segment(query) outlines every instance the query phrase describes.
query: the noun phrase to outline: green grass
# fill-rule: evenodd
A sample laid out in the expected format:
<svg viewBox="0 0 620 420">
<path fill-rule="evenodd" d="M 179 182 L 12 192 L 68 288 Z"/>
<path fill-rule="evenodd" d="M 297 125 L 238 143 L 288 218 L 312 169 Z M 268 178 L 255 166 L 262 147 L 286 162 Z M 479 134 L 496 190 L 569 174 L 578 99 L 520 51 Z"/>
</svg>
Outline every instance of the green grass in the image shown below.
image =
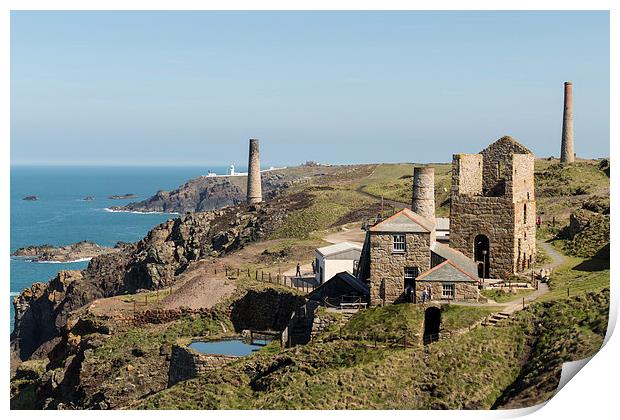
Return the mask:
<svg viewBox="0 0 620 420">
<path fill-rule="evenodd" d="M 372 175 L 362 181 L 363 191 L 378 197 L 383 196 L 385 199 L 397 201 L 405 204 L 409 204 L 412 198 L 413 182 L 412 176 L 413 172 L 413 164 L 384 164 L 378 165 Z M 444 204 L 449 197 L 451 181 L 451 164 L 431 164 L 435 169 L 435 186 L 436 214 L 440 217 L 447 217 L 449 214 L 449 205 Z"/>
<path fill-rule="evenodd" d="M 451 305 L 444 307 L 441 314 L 442 320 L 442 330 L 455 331 L 468 327 L 485 318 L 491 314 L 499 311 L 503 308 L 494 306 L 488 307 L 461 306 L 457 304 L 451 304 Z"/>
<path fill-rule="evenodd" d="M 481 291 L 481 294 L 486 297 L 493 300 L 498 303 L 504 303 L 508 302 L 525 297 L 534 292 L 530 289 L 521 289 L 513 288 L 513 292 L 504 292 L 500 290 L 493 290 L 487 289 Z"/>
<path fill-rule="evenodd" d="M 604 172 L 600 170 L 597 161 L 578 161 L 570 165 L 562 165 L 556 161 L 550 162 L 542 160 L 536 160 L 535 171 L 536 192 L 538 197 L 561 197 L 581 195 L 586 194 L 597 193 L 609 187 L 609 179 Z"/>
<path fill-rule="evenodd" d="M 333 226 L 348 214 L 357 209 L 363 209 L 376 202 L 371 198 L 360 194 L 350 189 L 344 187 L 331 190 L 317 190 L 311 192 L 312 198 L 312 203 L 307 207 L 296 211 L 288 215 L 282 226 L 279 227 L 269 239 L 285 238 L 304 239 L 309 238 L 313 232 L 327 229 Z"/>
<path fill-rule="evenodd" d="M 233 325 L 225 315 L 214 316 L 202 315 L 193 315 L 184 317 L 172 323 L 165 328 L 153 330 L 137 327 L 130 328 L 126 331 L 114 334 L 99 347 L 94 350 L 92 360 L 102 362 L 116 359 L 121 360 L 130 358 L 129 354 L 134 348 L 138 348 L 145 352 L 157 352 L 161 345 L 172 344 L 181 339 L 202 336 L 217 336 L 224 335 L 224 328 L 229 332 L 234 331 Z"/>
<path fill-rule="evenodd" d="M 608 292 L 547 303 L 537 303 L 493 327 L 478 326 L 471 331 L 424 347 L 420 345 L 408 349 L 374 348 L 354 340 L 339 340 L 313 343 L 277 352 L 275 347 L 267 352 L 260 352 L 205 375 L 179 384 L 149 397 L 141 403 L 140 408 L 161 409 L 179 408 L 184 409 L 487 409 L 493 407 L 499 399 L 504 405 L 525 400 L 521 407 L 538 403 L 549 397 L 547 388 L 558 383 L 561 363 L 593 353 L 600 345 L 607 321 Z M 354 332 L 365 332 L 368 327 L 379 331 L 408 325 L 408 317 L 416 319 L 413 325 L 422 321 L 421 311 L 413 305 L 394 305 L 361 312 L 345 327 Z M 445 321 L 458 328 L 484 314 L 477 309 L 452 305 L 444 311 Z M 524 360 L 531 348 L 532 358 Z"/>
<path fill-rule="evenodd" d="M 361 311 L 354 315 L 350 320 L 343 328 L 343 334 L 360 335 L 365 335 L 383 340 L 387 340 L 399 338 L 406 332 L 415 334 L 421 332 L 424 316 L 424 312 L 422 307 L 418 305 L 404 304 L 390 305 L 382 307 L 376 307 Z"/>
<path fill-rule="evenodd" d="M 530 356 L 524 365 L 517 379 L 503 394 L 496 405 L 503 408 L 515 408 L 534 405 L 546 401 L 554 395 L 561 376 L 562 364 L 565 362 L 579 360 L 593 355 L 601 346 L 607 329 L 609 305 L 609 289 L 597 292 L 591 292 L 567 299 L 561 299 L 554 301 L 534 304 L 529 309 L 518 314 L 519 319 L 526 321 L 535 328 Z"/>
<path fill-rule="evenodd" d="M 610 286 L 610 278 L 609 261 L 593 259 L 589 260 L 576 257 L 568 257 L 567 262 L 553 272 L 549 281 L 550 291 L 541 297 L 540 300 L 546 301 L 564 298 L 564 297 L 582 295 L 588 292 L 594 292 L 599 291 Z"/>
</svg>

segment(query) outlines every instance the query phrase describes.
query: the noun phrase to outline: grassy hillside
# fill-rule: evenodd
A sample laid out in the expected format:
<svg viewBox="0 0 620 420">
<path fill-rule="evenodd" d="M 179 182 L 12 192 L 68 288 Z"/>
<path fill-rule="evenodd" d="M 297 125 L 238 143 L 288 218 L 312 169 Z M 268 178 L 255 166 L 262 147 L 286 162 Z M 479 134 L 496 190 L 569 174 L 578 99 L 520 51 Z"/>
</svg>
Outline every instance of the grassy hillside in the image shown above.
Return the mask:
<svg viewBox="0 0 620 420">
<path fill-rule="evenodd" d="M 413 181 L 412 177 L 413 173 L 413 164 L 383 164 L 378 166 L 372 174 L 360 184 L 363 191 L 378 197 L 382 196 L 388 200 L 392 200 L 409 205 L 412 199 Z M 440 164 L 429 165 L 435 168 L 435 187 L 436 213 L 438 217 L 447 217 L 449 214 L 449 205 L 448 201 L 451 182 L 451 164 Z"/>
<path fill-rule="evenodd" d="M 600 347 L 607 320 L 608 290 L 580 297 L 535 305 L 494 327 L 479 327 L 458 336 L 436 342 L 426 347 L 419 345 L 410 349 L 378 348 L 353 340 L 320 342 L 281 351 L 275 355 L 262 352 L 204 376 L 180 383 L 169 389 L 151 396 L 141 404 L 141 408 L 189 408 L 353 409 L 360 408 L 407 409 L 475 409 L 515 403 L 523 399 L 526 405 L 541 402 L 548 398 L 559 378 L 561 362 L 590 355 Z M 368 325 L 386 329 L 408 323 L 409 308 L 370 311 L 353 318 L 347 328 L 356 331 Z M 524 378 L 525 388 L 516 386 L 518 378 Z"/>
</svg>

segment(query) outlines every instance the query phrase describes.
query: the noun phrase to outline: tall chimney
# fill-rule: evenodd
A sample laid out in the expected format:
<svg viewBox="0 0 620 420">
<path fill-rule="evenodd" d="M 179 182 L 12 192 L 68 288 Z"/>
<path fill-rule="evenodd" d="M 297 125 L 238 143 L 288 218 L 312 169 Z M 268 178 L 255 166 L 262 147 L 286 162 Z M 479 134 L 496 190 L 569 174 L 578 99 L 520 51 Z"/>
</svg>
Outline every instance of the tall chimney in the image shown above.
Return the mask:
<svg viewBox="0 0 620 420">
<path fill-rule="evenodd" d="M 260 171 L 259 140 L 257 139 L 249 139 L 249 161 L 248 166 L 247 189 L 247 200 L 248 204 L 256 204 L 262 202 L 261 177 Z"/>
<path fill-rule="evenodd" d="M 562 134 L 561 155 L 560 160 L 562 164 L 569 164 L 573 162 L 575 157 L 574 148 L 573 117 L 573 105 L 572 82 L 564 82 L 564 99 L 563 122 Z"/>
<path fill-rule="evenodd" d="M 424 166 L 426 167 L 414 167 L 413 176 L 413 186 L 412 209 L 414 212 L 428 219 L 434 223 L 435 221 L 435 208 L 434 185 L 434 167 Z"/>
</svg>

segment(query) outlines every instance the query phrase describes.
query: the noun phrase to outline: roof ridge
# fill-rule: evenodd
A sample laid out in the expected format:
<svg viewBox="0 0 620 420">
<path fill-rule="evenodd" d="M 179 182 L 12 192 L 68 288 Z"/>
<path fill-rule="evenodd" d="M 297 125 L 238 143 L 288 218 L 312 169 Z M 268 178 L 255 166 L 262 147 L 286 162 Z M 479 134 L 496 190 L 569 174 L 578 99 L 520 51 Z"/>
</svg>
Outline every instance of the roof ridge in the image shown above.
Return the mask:
<svg viewBox="0 0 620 420">
<path fill-rule="evenodd" d="M 478 281 L 479 279 L 474 277 L 459 266 L 453 261 L 450 259 L 446 259 L 446 260 L 424 272 L 417 277 L 416 280 L 418 279 L 422 279 L 427 276 L 433 272 L 446 265 L 449 264 L 464 274 L 468 277 L 475 281 Z"/>
</svg>

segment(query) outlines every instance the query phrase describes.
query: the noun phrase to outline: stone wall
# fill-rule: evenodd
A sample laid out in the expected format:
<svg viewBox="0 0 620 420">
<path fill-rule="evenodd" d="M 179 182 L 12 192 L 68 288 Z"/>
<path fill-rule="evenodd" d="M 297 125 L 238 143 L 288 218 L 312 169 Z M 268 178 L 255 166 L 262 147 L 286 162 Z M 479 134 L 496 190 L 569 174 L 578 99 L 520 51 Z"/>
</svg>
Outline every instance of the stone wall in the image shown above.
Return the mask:
<svg viewBox="0 0 620 420">
<path fill-rule="evenodd" d="M 478 302 L 479 298 L 479 290 L 476 283 L 458 282 L 454 282 L 455 288 L 455 296 L 453 301 Z M 437 301 L 442 300 L 443 282 L 430 282 L 418 281 L 416 284 L 416 288 L 417 302 L 422 302 L 422 292 L 429 286 L 431 287 L 432 299 Z"/>
<path fill-rule="evenodd" d="M 186 316 L 196 315 L 207 316 L 215 316 L 216 312 L 208 308 L 193 309 L 189 308 L 182 308 L 184 307 L 176 309 L 150 309 L 145 311 L 137 312 L 129 317 L 135 325 L 150 324 L 160 324 L 174 321 Z"/>
<path fill-rule="evenodd" d="M 430 268 L 430 245 L 431 237 L 429 233 L 406 233 L 406 251 L 402 253 L 392 253 L 392 233 L 371 232 L 370 237 L 370 302 L 372 306 L 384 303 L 393 303 L 401 298 L 404 292 L 404 267 L 418 267 L 420 274 Z"/>
<path fill-rule="evenodd" d="M 454 154 L 452 164 L 452 187 L 451 191 L 454 196 L 455 194 L 470 196 L 482 195 L 482 156 L 478 154 Z"/>
<path fill-rule="evenodd" d="M 174 345 L 172 350 L 168 375 L 168 387 L 169 387 L 181 381 L 187 380 L 221 367 L 240 358 L 236 356 L 218 355 L 201 354 L 186 347 L 178 345 Z"/>
<path fill-rule="evenodd" d="M 489 255 L 490 277 L 495 278 L 501 278 L 505 272 L 512 273 L 515 259 L 514 250 L 515 237 L 514 228 L 514 206 L 512 202 L 504 197 L 479 197 L 453 196 L 451 202 L 450 225 L 450 247 L 456 249 L 472 259 L 474 258 L 474 238 L 480 234 L 485 235 L 489 240 Z"/>
<path fill-rule="evenodd" d="M 512 160 L 513 154 L 526 154 L 532 156 L 529 150 L 508 136 L 504 136 L 496 141 L 480 152 L 483 162 L 482 176 L 483 190 L 487 195 L 497 184 L 501 178 L 510 180 L 511 176 L 511 172 L 508 166 Z M 533 177 L 533 171 L 531 175 Z"/>
<path fill-rule="evenodd" d="M 534 157 L 529 150 L 509 137 L 502 137 L 477 155 L 453 155 L 453 185 L 451 197 L 450 224 L 450 247 L 458 250 L 470 258 L 474 258 L 474 240 L 477 235 L 485 235 L 489 240 L 489 273 L 491 277 L 498 278 L 520 271 L 530 266 L 536 252 L 536 205 L 534 193 Z M 477 167 L 482 163 L 482 171 Z M 481 184 L 482 192 L 477 192 Z"/>
<path fill-rule="evenodd" d="M 273 331 L 282 331 L 288 324 L 294 311 L 306 302 L 304 297 L 285 291 L 274 289 L 266 289 L 262 291 L 247 290 L 246 294 L 232 304 L 230 318 L 234 326 L 236 331 L 248 330 Z"/>
</svg>

